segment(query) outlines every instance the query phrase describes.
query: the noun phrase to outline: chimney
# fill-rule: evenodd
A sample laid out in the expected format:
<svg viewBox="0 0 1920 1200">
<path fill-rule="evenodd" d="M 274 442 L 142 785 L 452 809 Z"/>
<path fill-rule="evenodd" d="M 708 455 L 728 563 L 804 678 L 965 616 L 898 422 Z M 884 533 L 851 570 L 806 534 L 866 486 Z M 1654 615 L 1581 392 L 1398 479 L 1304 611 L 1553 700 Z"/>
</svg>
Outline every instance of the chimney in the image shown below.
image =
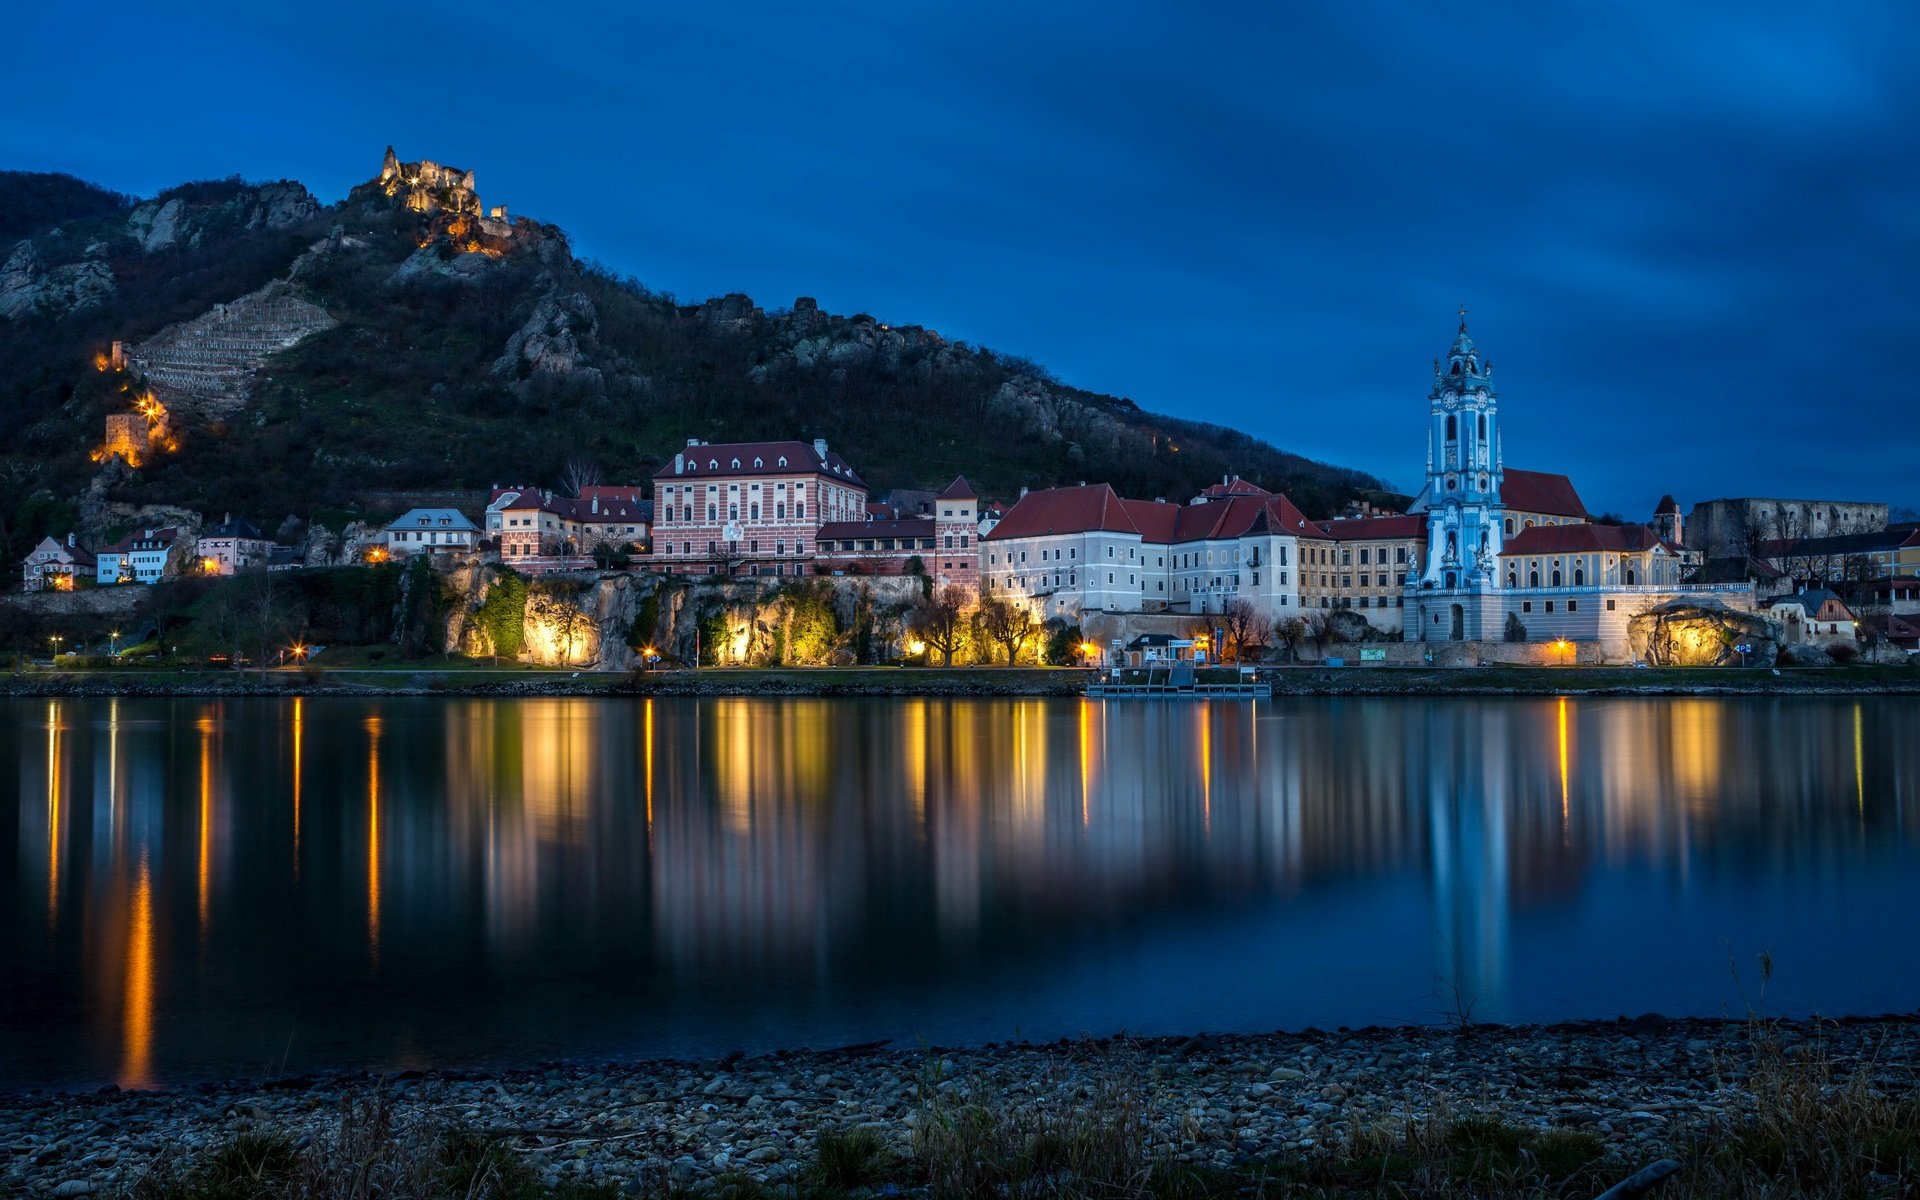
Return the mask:
<svg viewBox="0 0 1920 1200">
<path fill-rule="evenodd" d="M 1019 488 L 1019 498 L 1023 498 L 1027 496 L 1029 491 L 1028 487 L 1024 485 Z"/>
<path fill-rule="evenodd" d="M 77 548 L 77 533 L 70 531 L 67 537 L 67 546 L 70 548 Z"/>
<path fill-rule="evenodd" d="M 676 452 L 674 467 L 676 475 L 682 474 L 684 470 L 685 457 L 683 452 Z"/>
<path fill-rule="evenodd" d="M 814 448 L 817 455 L 824 460 L 828 453 L 828 444 L 826 440 L 822 438 L 815 438 L 813 444 Z"/>
<path fill-rule="evenodd" d="M 696 438 L 688 438 L 686 444 L 690 447 L 696 447 L 702 444 L 700 440 Z"/>
</svg>

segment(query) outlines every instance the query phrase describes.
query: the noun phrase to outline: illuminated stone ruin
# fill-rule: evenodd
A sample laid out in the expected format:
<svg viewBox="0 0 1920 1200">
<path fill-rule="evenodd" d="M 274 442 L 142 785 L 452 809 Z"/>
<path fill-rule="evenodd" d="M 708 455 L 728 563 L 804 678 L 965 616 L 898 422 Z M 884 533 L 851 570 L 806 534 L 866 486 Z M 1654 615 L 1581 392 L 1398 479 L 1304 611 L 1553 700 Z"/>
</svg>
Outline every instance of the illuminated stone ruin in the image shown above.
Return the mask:
<svg viewBox="0 0 1920 1200">
<path fill-rule="evenodd" d="M 386 150 L 381 171 L 377 181 L 388 197 L 399 199 L 407 209 L 423 213 L 446 212 L 479 216 L 484 212 L 476 192 L 474 172 L 445 166 L 429 160 L 402 163 L 390 145 Z M 503 220 L 506 208 L 500 205 L 496 211 Z"/>
</svg>

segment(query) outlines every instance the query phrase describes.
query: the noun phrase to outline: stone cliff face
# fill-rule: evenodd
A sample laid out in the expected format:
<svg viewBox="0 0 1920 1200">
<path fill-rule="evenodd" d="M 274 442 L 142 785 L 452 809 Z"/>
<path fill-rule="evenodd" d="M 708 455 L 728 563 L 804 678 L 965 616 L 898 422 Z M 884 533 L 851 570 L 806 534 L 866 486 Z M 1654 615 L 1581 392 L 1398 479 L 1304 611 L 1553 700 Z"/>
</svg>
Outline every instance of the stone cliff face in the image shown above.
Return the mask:
<svg viewBox="0 0 1920 1200">
<path fill-rule="evenodd" d="M 0 269 L 0 317 L 15 319 L 37 315 L 58 315 L 96 307 L 115 292 L 114 275 L 105 261 L 95 258 L 49 267 L 39 254 L 31 240 L 18 242 Z"/>
<path fill-rule="evenodd" d="M 746 664 L 791 661 L 797 605 L 781 580 L 765 579 L 705 580 L 690 584 L 650 574 L 614 574 L 602 576 L 548 576 L 531 584 L 523 617 L 524 646 L 519 660 L 543 666 L 626 672 L 640 665 L 635 645 L 654 647 L 666 661 L 690 663 L 703 654 L 711 661 Z M 840 627 L 849 630 L 865 618 L 882 640 L 897 643 L 904 635 L 904 615 L 920 592 L 920 581 L 911 577 L 825 578 L 807 584 L 824 592 Z M 491 652 L 474 619 L 500 570 L 469 562 L 453 567 L 441 578 L 460 601 L 449 607 L 442 632 L 444 645 L 478 658 Z M 827 649 L 819 663 L 855 660 L 850 646 Z"/>
<path fill-rule="evenodd" d="M 94 224 L 81 227 L 100 231 L 83 242 L 58 230 L 42 238 L 22 241 L 13 246 L 0 270 L 0 318 L 56 317 L 97 307 L 117 291 L 114 264 L 127 256 L 154 254 L 176 246 L 196 246 L 228 229 L 291 229 L 320 215 L 320 203 L 299 183 L 282 181 L 240 189 L 216 202 L 196 203 L 180 194 L 141 203 L 105 230 Z"/>
<path fill-rule="evenodd" d="M 589 363 L 582 344 L 597 341 L 599 332 L 598 316 L 591 301 L 584 293 L 552 291 L 540 299 L 523 326 L 512 335 L 500 357 L 491 366 L 494 377 L 515 381 L 522 393 L 529 378 L 540 375 L 552 379 L 580 377 L 596 386 L 600 381 L 600 371 Z"/>
</svg>

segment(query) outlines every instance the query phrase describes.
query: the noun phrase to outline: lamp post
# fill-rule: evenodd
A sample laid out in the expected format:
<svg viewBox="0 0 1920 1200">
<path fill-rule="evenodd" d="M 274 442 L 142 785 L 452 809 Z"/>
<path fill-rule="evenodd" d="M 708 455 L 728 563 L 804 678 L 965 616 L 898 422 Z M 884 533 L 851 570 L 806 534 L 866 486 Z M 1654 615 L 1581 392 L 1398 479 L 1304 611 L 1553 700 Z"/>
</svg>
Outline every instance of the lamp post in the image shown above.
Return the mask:
<svg viewBox="0 0 1920 1200">
<path fill-rule="evenodd" d="M 60 651 L 59 647 L 63 639 L 60 634 L 50 635 L 50 640 L 53 646 L 53 659 L 56 666 Z"/>
<path fill-rule="evenodd" d="M 112 630 L 109 635 L 110 639 L 110 658 L 117 658 L 117 642 L 118 634 L 117 630 Z"/>
</svg>

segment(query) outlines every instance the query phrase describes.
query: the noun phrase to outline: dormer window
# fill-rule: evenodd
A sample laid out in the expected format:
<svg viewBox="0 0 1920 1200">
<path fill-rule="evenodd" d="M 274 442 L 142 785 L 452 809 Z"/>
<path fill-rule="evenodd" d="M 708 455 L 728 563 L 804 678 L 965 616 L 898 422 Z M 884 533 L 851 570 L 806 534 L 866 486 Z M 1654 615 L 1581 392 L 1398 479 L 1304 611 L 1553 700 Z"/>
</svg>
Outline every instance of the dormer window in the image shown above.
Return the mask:
<svg viewBox="0 0 1920 1200">
<path fill-rule="evenodd" d="M 778 465 L 783 468 L 789 465 L 786 456 L 781 456 L 778 460 Z"/>
<path fill-rule="evenodd" d="M 709 460 L 709 469 L 718 469 L 718 464 L 717 460 Z"/>
<path fill-rule="evenodd" d="M 731 460 L 731 468 L 737 470 L 741 467 L 741 461 L 737 458 Z"/>
<path fill-rule="evenodd" d="M 754 460 L 754 467 L 759 468 L 763 467 L 763 460 L 757 456 Z"/>
</svg>

